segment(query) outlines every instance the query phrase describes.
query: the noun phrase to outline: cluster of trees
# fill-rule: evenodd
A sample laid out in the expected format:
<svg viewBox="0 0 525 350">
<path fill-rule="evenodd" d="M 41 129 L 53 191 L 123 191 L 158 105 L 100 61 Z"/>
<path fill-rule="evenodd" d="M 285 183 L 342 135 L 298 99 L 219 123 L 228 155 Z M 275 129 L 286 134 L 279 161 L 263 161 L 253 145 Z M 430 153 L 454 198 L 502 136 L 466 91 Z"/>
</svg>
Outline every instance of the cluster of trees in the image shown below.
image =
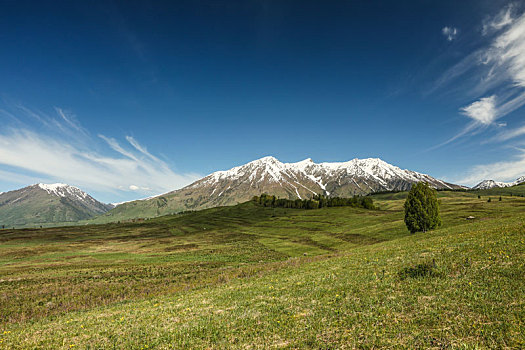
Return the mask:
<svg viewBox="0 0 525 350">
<path fill-rule="evenodd" d="M 374 205 L 373 200 L 369 197 L 364 197 L 356 196 L 349 198 L 333 197 L 329 197 L 322 195 L 315 195 L 310 199 L 289 199 L 279 198 L 273 195 L 262 194 L 261 196 L 254 196 L 253 201 L 258 204 L 265 207 L 279 207 L 284 208 L 307 209 L 316 209 L 326 207 L 335 207 L 346 206 L 363 208 L 368 209 L 376 209 Z"/>
</svg>

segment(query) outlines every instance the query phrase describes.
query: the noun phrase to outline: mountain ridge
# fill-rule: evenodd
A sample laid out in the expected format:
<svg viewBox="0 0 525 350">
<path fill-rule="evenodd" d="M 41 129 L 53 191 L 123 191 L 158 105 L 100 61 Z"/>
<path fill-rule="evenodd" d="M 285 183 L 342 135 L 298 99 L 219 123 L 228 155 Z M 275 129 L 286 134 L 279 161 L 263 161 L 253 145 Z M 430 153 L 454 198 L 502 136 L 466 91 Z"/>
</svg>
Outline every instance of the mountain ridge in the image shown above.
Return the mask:
<svg viewBox="0 0 525 350">
<path fill-rule="evenodd" d="M 251 171 L 247 181 L 253 182 L 258 176 L 260 181 L 267 178 L 269 182 L 276 182 L 289 181 L 286 177 L 303 176 L 317 184 L 319 188 L 330 193 L 326 188 L 330 181 L 329 177 L 349 176 L 369 179 L 379 182 L 379 186 L 384 187 L 380 190 L 395 190 L 397 186 L 388 181 L 392 179 L 401 179 L 413 183 L 420 181 L 426 181 L 435 187 L 452 189 L 460 187 L 434 178 L 428 175 L 396 167 L 378 158 L 367 158 L 363 159 L 355 158 L 346 162 L 330 162 L 316 163 L 310 158 L 294 163 L 283 163 L 271 156 L 267 156 L 228 170 L 215 172 L 191 184 L 186 188 L 196 188 L 215 183 L 225 178 L 232 180 L 241 178 Z M 359 188 L 355 194 L 367 194 L 369 190 L 375 189 L 364 181 L 365 189 L 354 181 Z M 263 168 L 261 172 L 257 175 L 257 168 Z M 312 191 L 314 195 L 319 191 Z"/>
<path fill-rule="evenodd" d="M 325 194 L 329 196 L 348 197 L 382 191 L 407 190 L 416 182 L 424 181 L 439 189 L 458 189 L 466 187 L 448 183 L 434 178 L 429 175 L 399 168 L 378 158 L 354 159 L 344 162 L 330 162 L 316 163 L 310 158 L 294 163 L 283 163 L 270 155 L 227 170 L 216 171 L 183 188 L 146 199 L 123 203 L 102 216 L 98 221 L 103 222 L 110 220 L 124 220 L 140 217 L 151 217 L 175 213 L 187 210 L 195 210 L 218 206 L 232 205 L 249 200 L 254 196 L 264 193 L 276 195 L 283 198 L 296 199 L 310 198 L 316 194 Z"/>
</svg>

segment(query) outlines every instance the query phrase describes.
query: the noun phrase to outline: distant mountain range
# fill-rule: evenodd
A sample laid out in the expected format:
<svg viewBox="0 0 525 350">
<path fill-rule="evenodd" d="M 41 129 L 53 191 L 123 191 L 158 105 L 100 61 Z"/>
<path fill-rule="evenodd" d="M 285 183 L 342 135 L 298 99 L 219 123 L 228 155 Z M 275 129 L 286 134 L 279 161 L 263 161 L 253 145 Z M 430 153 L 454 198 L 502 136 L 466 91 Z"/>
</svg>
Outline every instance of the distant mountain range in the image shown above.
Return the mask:
<svg viewBox="0 0 525 350">
<path fill-rule="evenodd" d="M 21 226 L 33 224 L 35 225 L 47 223 L 72 222 L 91 218 L 104 213 L 113 208 L 113 206 L 99 202 L 89 195 L 78 188 L 64 184 L 37 184 L 8 192 L 0 193 L 0 227 Z"/>
<path fill-rule="evenodd" d="M 428 175 L 408 170 L 403 170 L 377 158 L 361 159 L 354 159 L 347 162 L 321 163 L 314 163 L 310 158 L 296 163 L 283 163 L 273 157 L 265 157 L 225 171 L 215 172 L 181 189 L 152 198 L 124 203 L 98 218 L 99 222 L 124 220 L 135 217 L 151 217 L 184 211 L 220 206 L 231 205 L 250 200 L 253 196 L 266 193 L 289 199 L 308 198 L 315 194 L 323 193 L 327 195 L 344 197 L 367 194 L 380 191 L 407 190 L 415 183 L 423 181 L 438 189 L 459 189 L 464 187 L 444 182 Z"/>
<path fill-rule="evenodd" d="M 472 188 L 473 189 L 483 189 L 500 188 L 509 187 L 521 184 L 521 183 L 525 183 L 525 176 L 521 176 L 523 177 L 519 177 L 516 181 L 507 183 L 505 182 L 499 182 L 492 180 L 485 180 L 481 182 Z"/>
<path fill-rule="evenodd" d="M 17 226 L 70 222 L 90 219 L 94 223 L 146 218 L 192 210 L 197 210 L 211 207 L 232 205 L 250 200 L 253 196 L 267 193 L 290 199 L 305 199 L 321 193 L 330 196 L 346 197 L 386 191 L 402 191 L 410 189 L 412 184 L 423 181 L 438 189 L 467 189 L 467 187 L 452 184 L 415 171 L 401 169 L 378 158 L 356 159 L 345 162 L 316 163 L 309 159 L 294 163 L 283 163 L 273 157 L 265 157 L 228 170 L 215 172 L 181 189 L 150 198 L 122 203 L 116 206 L 102 203 L 76 187 L 63 184 L 37 184 L 13 191 L 0 194 L 0 225 Z M 485 189 L 514 186 L 525 182 L 525 176 L 510 183 L 498 182 L 491 180 L 484 180 L 472 189 Z"/>
</svg>

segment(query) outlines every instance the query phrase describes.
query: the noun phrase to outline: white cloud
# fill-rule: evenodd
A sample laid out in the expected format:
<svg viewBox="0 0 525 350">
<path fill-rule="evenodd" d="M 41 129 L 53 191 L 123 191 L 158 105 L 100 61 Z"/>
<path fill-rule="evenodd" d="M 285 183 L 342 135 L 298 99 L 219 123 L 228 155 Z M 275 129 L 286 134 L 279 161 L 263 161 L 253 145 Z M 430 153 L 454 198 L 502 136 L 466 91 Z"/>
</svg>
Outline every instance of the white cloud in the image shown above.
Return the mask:
<svg viewBox="0 0 525 350">
<path fill-rule="evenodd" d="M 452 41 L 453 40 L 457 37 L 458 33 L 458 30 L 456 29 L 458 28 L 445 26 L 446 27 L 442 28 L 442 34 L 446 37 L 448 41 Z"/>
<path fill-rule="evenodd" d="M 113 138 L 99 135 L 107 144 L 106 149 L 93 149 L 97 142 L 82 127 L 60 109 L 55 110 L 62 120 L 52 119 L 31 111 L 32 117 L 42 119 L 42 124 L 50 127 L 36 131 L 26 125 L 21 124 L 0 130 L 0 179 L 13 182 L 18 175 L 39 181 L 65 182 L 89 190 L 118 193 L 124 191 L 140 191 L 150 194 L 157 194 L 177 189 L 198 179 L 200 175 L 192 173 L 176 173 L 167 164 L 151 154 L 133 138 L 128 137 L 129 147 L 123 146 Z M 72 133 L 77 133 L 83 136 L 72 141 Z M 59 122 L 60 128 L 53 128 Z M 107 155 L 114 151 L 116 155 Z M 50 132 L 51 127 L 55 132 Z"/>
<path fill-rule="evenodd" d="M 483 98 L 465 107 L 461 108 L 462 113 L 475 121 L 484 125 L 490 125 L 497 117 L 495 105 L 496 103 L 496 96 L 495 95 Z"/>
<path fill-rule="evenodd" d="M 519 177 L 525 175 L 525 150 L 520 150 L 520 154 L 513 160 L 475 166 L 469 171 L 467 175 L 457 179 L 453 182 L 464 184 L 471 186 L 475 185 L 480 182 L 487 179 L 492 179 L 498 181 L 514 181 Z"/>
</svg>

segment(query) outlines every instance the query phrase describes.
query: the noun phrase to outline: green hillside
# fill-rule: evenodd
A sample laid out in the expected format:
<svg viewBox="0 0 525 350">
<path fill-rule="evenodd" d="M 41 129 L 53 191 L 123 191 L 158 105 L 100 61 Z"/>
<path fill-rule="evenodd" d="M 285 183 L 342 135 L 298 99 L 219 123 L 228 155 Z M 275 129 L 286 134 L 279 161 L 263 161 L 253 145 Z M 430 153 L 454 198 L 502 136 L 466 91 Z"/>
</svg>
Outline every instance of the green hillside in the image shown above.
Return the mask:
<svg viewBox="0 0 525 350">
<path fill-rule="evenodd" d="M 101 224 L 135 219 L 138 218 L 149 218 L 177 213 L 186 210 L 187 208 L 178 204 L 174 201 L 168 201 L 163 195 L 149 200 L 138 200 L 125 203 L 119 205 L 106 213 L 99 216 L 90 221 L 90 223 Z"/>
<path fill-rule="evenodd" d="M 489 203 L 473 194 L 460 192 L 440 192 L 444 227 L 428 233 L 409 234 L 403 223 L 402 199 L 374 199 L 380 210 L 340 207 L 309 210 L 258 207 L 251 203 L 162 217 L 141 222 L 42 229 L 0 230 L 0 348 L 11 349 L 51 348 L 55 349 L 86 348 L 145 349 L 212 348 L 264 349 L 269 348 L 520 348 L 525 346 L 525 244 L 525 198 L 513 196 Z"/>
<path fill-rule="evenodd" d="M 74 222 L 89 219 L 98 214 L 98 213 L 87 210 L 68 198 L 63 198 L 55 196 L 51 196 L 44 193 L 39 193 L 17 205 L 10 205 L 10 203 L 5 204 L 0 201 L 0 229 L 2 226 L 9 227 L 14 227 L 35 226 L 52 224 L 64 222 Z"/>
<path fill-rule="evenodd" d="M 49 185 L 41 184 L 37 184 L 0 194 L 0 228 L 17 227 L 35 227 L 51 225 L 69 224 L 76 223 L 82 220 L 88 220 L 100 214 L 108 211 L 112 206 L 97 201 L 86 193 L 75 187 L 63 184 L 55 184 Z"/>
<path fill-rule="evenodd" d="M 84 219 L 90 216 L 79 216 L 81 213 L 73 208 L 67 208 L 70 210 L 62 210 L 61 198 L 54 196 L 50 196 L 43 193 L 39 193 L 34 197 L 35 199 L 21 205 L 4 205 L 0 202 L 0 225 L 4 225 L 6 227 L 26 225 L 30 223 L 40 224 L 41 223 L 57 221 L 68 221 Z"/>
</svg>

